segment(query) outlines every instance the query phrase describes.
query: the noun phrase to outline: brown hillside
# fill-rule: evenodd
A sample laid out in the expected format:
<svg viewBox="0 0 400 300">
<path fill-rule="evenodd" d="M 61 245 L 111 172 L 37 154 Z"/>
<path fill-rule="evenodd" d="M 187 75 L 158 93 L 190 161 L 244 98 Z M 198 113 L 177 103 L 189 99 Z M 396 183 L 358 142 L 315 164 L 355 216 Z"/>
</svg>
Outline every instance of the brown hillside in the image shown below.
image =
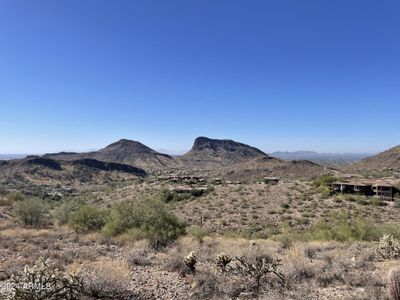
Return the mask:
<svg viewBox="0 0 400 300">
<path fill-rule="evenodd" d="M 118 163 L 127 164 L 147 170 L 176 166 L 177 163 L 171 156 L 160 153 L 146 146 L 139 142 L 125 139 L 120 140 L 100 150 L 87 153 L 71 153 L 63 152 L 56 154 L 46 154 L 45 157 L 47 157 L 62 160 L 73 160 L 90 158 L 91 159 L 95 159 L 101 161 Z"/>
<path fill-rule="evenodd" d="M 354 172 L 369 175 L 383 176 L 388 175 L 394 175 L 392 174 L 400 172 L 400 146 L 395 147 L 390 149 L 351 165 L 345 168 L 345 171 L 350 172 Z"/>
</svg>

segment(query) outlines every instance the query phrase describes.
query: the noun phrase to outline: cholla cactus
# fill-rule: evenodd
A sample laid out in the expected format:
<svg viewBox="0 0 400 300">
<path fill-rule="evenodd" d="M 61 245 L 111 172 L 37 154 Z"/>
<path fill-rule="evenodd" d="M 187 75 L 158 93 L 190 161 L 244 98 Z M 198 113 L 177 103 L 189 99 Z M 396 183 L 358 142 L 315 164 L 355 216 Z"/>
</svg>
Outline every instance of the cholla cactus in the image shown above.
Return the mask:
<svg viewBox="0 0 400 300">
<path fill-rule="evenodd" d="M 192 250 L 184 259 L 185 266 L 186 265 L 189 269 L 193 274 L 196 270 L 196 268 L 195 266 L 197 262 L 197 259 L 195 254 Z"/>
<path fill-rule="evenodd" d="M 377 255 L 381 256 L 385 259 L 392 259 L 396 258 L 400 256 L 400 241 L 396 239 L 391 235 L 386 234 L 384 235 L 383 235 L 378 244 L 376 250 Z"/>
<path fill-rule="evenodd" d="M 12 288 L 7 298 L 11 300 L 33 300 L 46 299 L 50 300 L 63 299 L 76 299 L 79 294 L 81 286 L 81 283 L 78 277 L 74 275 L 70 275 L 66 276 L 56 268 L 53 262 L 47 259 L 41 258 L 35 261 L 34 266 L 25 266 L 21 274 L 17 276 L 12 276 L 10 280 Z"/>
<path fill-rule="evenodd" d="M 400 300 L 400 269 L 396 268 L 398 269 L 392 269 L 389 273 L 389 284 L 388 284 L 390 299 L 393 300 Z"/>
<path fill-rule="evenodd" d="M 232 260 L 232 258 L 228 255 L 224 253 L 219 253 L 216 258 L 216 263 L 219 268 L 224 272 L 226 271 L 226 268 L 228 265 Z"/>
</svg>

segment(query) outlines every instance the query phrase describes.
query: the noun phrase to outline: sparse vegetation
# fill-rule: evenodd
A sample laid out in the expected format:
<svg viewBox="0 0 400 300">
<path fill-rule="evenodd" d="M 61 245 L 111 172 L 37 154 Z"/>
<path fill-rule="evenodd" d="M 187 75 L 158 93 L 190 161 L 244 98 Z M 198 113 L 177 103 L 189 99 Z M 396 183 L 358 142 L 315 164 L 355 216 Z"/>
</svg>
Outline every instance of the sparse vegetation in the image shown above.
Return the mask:
<svg viewBox="0 0 400 300">
<path fill-rule="evenodd" d="M 313 183 L 314 187 L 318 187 L 316 188 L 323 186 L 327 187 L 332 183 L 338 180 L 339 179 L 335 177 L 330 175 L 322 175 L 314 180 Z"/>
<path fill-rule="evenodd" d="M 31 266 L 26 266 L 20 274 L 11 277 L 12 288 L 7 296 L 11 300 L 46 300 L 69 299 L 77 299 L 81 292 L 82 285 L 79 276 L 72 274 L 64 274 L 56 267 L 55 263 L 50 260 L 41 257 Z"/>
<path fill-rule="evenodd" d="M 156 248 L 166 245 L 177 238 L 180 235 L 184 233 L 184 226 L 178 220 L 161 201 L 150 199 L 142 199 L 137 201 L 124 201 L 114 206 L 109 220 L 104 229 L 105 235 L 114 236 L 120 234 L 128 234 L 134 239 L 147 239 L 152 247 Z"/>
<path fill-rule="evenodd" d="M 391 259 L 398 258 L 400 255 L 400 241 L 389 234 L 384 234 L 379 241 L 376 251 L 379 256 L 384 258 L 385 259 Z"/>
<path fill-rule="evenodd" d="M 129 289 L 129 284 L 132 276 L 132 272 L 126 262 L 117 260 L 103 259 L 103 260 L 92 262 L 87 264 L 83 267 L 81 272 L 83 280 L 83 293 L 88 296 L 98 299 L 129 299 L 133 296 Z"/>
<path fill-rule="evenodd" d="M 14 204 L 14 212 L 18 219 L 22 221 L 24 225 L 29 226 L 37 227 L 41 225 L 46 211 L 42 200 L 34 198 L 27 199 L 21 200 Z"/>
<path fill-rule="evenodd" d="M 389 291 L 390 299 L 393 300 L 400 300 L 400 270 L 397 268 L 398 269 L 394 269 L 390 270 L 389 274 Z"/>
<path fill-rule="evenodd" d="M 100 230 L 106 223 L 107 216 L 107 212 L 103 209 L 88 205 L 82 205 L 76 212 L 72 213 L 68 219 L 68 223 L 75 231 L 79 233 Z"/>
</svg>

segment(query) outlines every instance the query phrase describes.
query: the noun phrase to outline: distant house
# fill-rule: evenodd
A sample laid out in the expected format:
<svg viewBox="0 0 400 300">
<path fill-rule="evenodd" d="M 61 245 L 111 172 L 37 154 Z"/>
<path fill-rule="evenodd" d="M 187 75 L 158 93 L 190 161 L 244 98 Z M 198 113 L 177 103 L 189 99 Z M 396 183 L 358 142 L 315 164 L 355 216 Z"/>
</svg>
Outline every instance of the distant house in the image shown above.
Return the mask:
<svg viewBox="0 0 400 300">
<path fill-rule="evenodd" d="M 392 185 L 384 182 L 360 181 L 353 181 L 351 182 L 333 182 L 332 187 L 334 192 L 350 194 L 360 194 L 368 196 L 377 196 L 387 200 L 393 201 L 394 195 L 399 191 Z"/>
</svg>

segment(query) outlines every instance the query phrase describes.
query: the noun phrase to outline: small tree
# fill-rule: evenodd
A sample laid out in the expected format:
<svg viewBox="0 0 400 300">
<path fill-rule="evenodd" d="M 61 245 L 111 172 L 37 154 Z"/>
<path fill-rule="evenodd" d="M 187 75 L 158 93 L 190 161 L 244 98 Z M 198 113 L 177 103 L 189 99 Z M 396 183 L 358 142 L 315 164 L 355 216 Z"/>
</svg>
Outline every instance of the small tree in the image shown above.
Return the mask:
<svg viewBox="0 0 400 300">
<path fill-rule="evenodd" d="M 45 213 L 45 208 L 41 199 L 27 199 L 17 202 L 14 207 L 14 212 L 17 218 L 19 218 L 26 226 L 30 226 L 37 227 L 42 223 L 43 217 Z"/>
</svg>

